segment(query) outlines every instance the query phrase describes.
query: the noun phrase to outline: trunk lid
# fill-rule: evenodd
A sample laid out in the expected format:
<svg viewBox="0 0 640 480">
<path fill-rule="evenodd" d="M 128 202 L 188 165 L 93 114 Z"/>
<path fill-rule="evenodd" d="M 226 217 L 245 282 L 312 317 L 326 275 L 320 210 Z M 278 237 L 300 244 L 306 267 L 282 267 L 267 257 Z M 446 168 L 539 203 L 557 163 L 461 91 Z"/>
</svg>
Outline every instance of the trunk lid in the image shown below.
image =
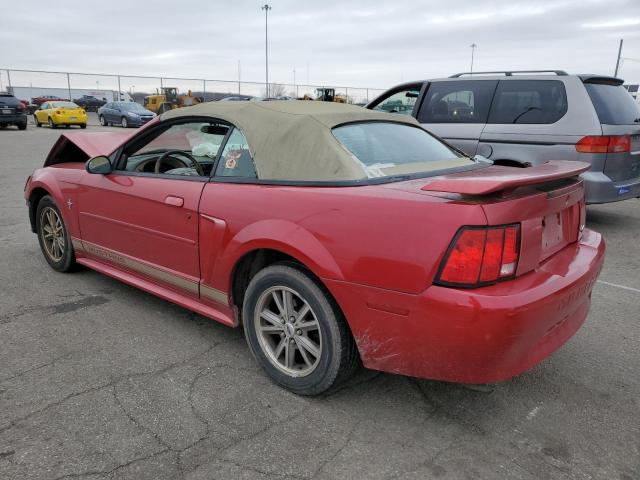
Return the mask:
<svg viewBox="0 0 640 480">
<path fill-rule="evenodd" d="M 584 201 L 584 186 L 579 174 L 589 169 L 591 164 L 569 161 L 556 161 L 528 168 L 492 166 L 470 171 L 389 185 L 389 188 L 411 189 L 416 193 L 435 196 L 456 202 L 480 205 L 485 213 L 487 225 L 492 226 L 520 224 L 520 243 L 519 258 L 516 276 L 522 275 L 538 267 L 547 259 L 568 245 L 577 241 L 582 233 L 586 213 Z"/>
</svg>

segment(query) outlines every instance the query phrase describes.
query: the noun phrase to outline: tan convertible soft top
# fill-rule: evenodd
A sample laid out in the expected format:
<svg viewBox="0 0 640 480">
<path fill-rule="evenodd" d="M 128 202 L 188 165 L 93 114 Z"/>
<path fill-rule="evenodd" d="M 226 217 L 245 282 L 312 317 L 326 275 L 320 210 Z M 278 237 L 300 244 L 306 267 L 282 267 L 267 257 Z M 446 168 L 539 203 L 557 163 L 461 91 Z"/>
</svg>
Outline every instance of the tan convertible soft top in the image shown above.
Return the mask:
<svg viewBox="0 0 640 480">
<path fill-rule="evenodd" d="M 373 111 L 352 105 L 313 101 L 270 101 L 266 102 L 209 102 L 186 108 L 175 109 L 161 115 L 161 120 L 194 116 L 208 116 L 228 122 L 238 127 L 244 134 L 252 153 L 259 179 L 272 180 L 295 180 L 318 181 L 359 180 L 367 178 L 364 168 L 333 136 L 331 129 L 340 124 L 359 121 L 382 120 L 419 125 L 414 119 L 408 116 Z"/>
</svg>

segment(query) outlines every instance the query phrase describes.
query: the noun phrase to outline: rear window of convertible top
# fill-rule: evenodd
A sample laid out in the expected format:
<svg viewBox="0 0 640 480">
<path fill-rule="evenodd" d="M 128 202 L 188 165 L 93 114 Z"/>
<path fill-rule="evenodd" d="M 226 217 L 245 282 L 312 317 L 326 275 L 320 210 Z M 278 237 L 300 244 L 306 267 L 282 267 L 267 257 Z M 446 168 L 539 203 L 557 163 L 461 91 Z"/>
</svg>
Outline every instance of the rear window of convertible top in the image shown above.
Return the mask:
<svg viewBox="0 0 640 480">
<path fill-rule="evenodd" d="M 369 178 L 376 178 L 388 176 L 418 174 L 432 171 L 471 165 L 475 162 L 469 158 L 463 156 L 421 128 L 399 123 L 385 122 L 366 122 L 343 125 L 333 128 L 332 132 L 336 139 L 351 153 L 354 160 L 360 163 Z"/>
</svg>

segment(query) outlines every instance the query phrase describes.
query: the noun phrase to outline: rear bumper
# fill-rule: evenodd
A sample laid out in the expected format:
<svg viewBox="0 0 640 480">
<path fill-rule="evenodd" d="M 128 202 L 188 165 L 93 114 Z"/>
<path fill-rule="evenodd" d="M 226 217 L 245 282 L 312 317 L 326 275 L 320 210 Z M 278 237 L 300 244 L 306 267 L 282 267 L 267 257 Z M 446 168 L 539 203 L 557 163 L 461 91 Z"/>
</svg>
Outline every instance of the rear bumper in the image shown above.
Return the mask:
<svg viewBox="0 0 640 480">
<path fill-rule="evenodd" d="M 585 320 L 590 306 L 592 288 L 603 264 L 605 245 L 600 234 L 585 229 L 582 240 L 567 247 L 542 264 L 538 269 L 513 280 L 478 289 L 468 290 L 432 286 L 417 296 L 338 281 L 325 281 L 345 313 L 357 343 L 364 365 L 369 368 L 424 378 L 466 383 L 491 383 L 508 379 L 529 369 L 550 355 L 572 337 Z"/>
<path fill-rule="evenodd" d="M 590 171 L 582 174 L 585 184 L 585 191 L 586 203 L 591 204 L 612 202 L 624 200 L 637 197 L 640 197 L 640 176 L 632 179 L 615 182 L 602 172 Z"/>
<path fill-rule="evenodd" d="M 13 125 L 27 123 L 27 115 L 23 113 L 22 114 L 18 114 L 0 115 L 0 124 L 11 124 Z"/>
</svg>

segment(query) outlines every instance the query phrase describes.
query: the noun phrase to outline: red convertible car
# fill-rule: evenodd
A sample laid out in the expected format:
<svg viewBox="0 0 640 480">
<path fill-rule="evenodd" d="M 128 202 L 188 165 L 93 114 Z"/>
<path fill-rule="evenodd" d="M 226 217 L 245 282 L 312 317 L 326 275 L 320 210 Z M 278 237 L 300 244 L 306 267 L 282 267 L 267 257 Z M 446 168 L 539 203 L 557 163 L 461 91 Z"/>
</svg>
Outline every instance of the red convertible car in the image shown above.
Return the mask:
<svg viewBox="0 0 640 480">
<path fill-rule="evenodd" d="M 275 382 L 299 394 L 318 394 L 339 383 L 362 362 L 368 368 L 451 382 L 488 383 L 508 379 L 534 366 L 564 344 L 581 326 L 589 311 L 592 288 L 603 263 L 605 245 L 601 235 L 585 228 L 584 186 L 579 174 L 590 166 L 580 162 L 560 161 L 529 168 L 498 166 L 470 158 L 425 131 L 413 119 L 347 105 L 316 102 L 213 102 L 167 112 L 135 133 L 65 133 L 57 141 L 44 163 L 27 181 L 25 192 L 32 226 L 48 264 L 64 273 L 79 263 L 227 325 L 244 328 L 248 344 L 258 363 Z"/>
</svg>

